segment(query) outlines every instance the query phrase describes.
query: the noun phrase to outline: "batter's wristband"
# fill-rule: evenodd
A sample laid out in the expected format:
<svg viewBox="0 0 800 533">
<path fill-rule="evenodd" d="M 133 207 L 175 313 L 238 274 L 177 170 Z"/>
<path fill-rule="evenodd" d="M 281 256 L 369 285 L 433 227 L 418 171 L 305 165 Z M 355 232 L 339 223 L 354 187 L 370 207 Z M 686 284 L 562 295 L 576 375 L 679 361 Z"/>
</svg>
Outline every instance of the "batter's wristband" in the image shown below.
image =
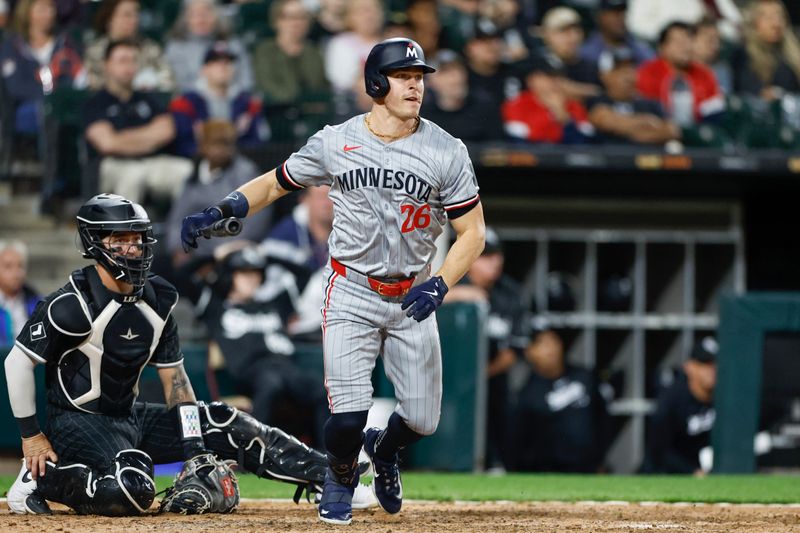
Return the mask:
<svg viewBox="0 0 800 533">
<path fill-rule="evenodd" d="M 249 203 L 244 194 L 238 191 L 233 191 L 216 205 L 215 206 L 221 213 L 223 219 L 232 217 L 241 218 L 245 218 L 249 211 Z"/>
<path fill-rule="evenodd" d="M 176 409 L 178 428 L 184 453 L 184 457 L 187 459 L 206 452 L 197 405 L 193 402 L 185 402 L 177 405 Z"/>
</svg>

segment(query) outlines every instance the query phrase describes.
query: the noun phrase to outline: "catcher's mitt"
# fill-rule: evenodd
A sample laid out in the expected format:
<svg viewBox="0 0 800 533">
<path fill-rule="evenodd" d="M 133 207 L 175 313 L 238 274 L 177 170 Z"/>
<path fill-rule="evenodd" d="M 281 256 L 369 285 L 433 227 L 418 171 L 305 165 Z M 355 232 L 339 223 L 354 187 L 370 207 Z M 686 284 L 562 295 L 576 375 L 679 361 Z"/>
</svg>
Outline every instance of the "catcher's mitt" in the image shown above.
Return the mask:
<svg viewBox="0 0 800 533">
<path fill-rule="evenodd" d="M 171 512 L 185 514 L 220 513 L 229 513 L 239 505 L 240 497 L 237 479 L 230 467 L 229 463 L 220 461 L 210 453 L 197 456 L 185 462 L 182 471 L 177 475 L 173 486 L 167 489 L 161 502 L 159 512 Z"/>
</svg>

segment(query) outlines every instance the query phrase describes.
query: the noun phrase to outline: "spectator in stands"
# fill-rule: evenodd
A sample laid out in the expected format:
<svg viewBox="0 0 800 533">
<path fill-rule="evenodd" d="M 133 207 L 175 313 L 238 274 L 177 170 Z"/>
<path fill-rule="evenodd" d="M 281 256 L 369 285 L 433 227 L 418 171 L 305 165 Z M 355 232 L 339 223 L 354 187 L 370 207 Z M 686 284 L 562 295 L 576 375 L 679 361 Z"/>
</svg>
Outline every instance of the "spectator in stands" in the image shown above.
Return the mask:
<svg viewBox="0 0 800 533">
<path fill-rule="evenodd" d="M 681 22 L 673 22 L 663 29 L 659 38 L 658 57 L 642 65 L 639 70 L 637 85 L 640 94 L 644 97 L 659 101 L 668 112 L 674 122 L 683 128 L 687 128 L 698 122 L 715 121 L 725 112 L 725 102 L 713 73 L 709 68 L 692 60 L 692 40 L 694 33 L 693 27 Z"/>
<path fill-rule="evenodd" d="M 448 45 L 455 50 L 463 50 L 468 40 L 472 38 L 481 3 L 494 0 L 484 0 L 480 1 L 472 0 L 439 0 L 439 6 L 440 20 Z M 487 32 L 491 25 L 493 32 L 498 33 L 496 24 L 485 26 Z"/>
<path fill-rule="evenodd" d="M 508 373 L 524 351 L 528 340 L 527 316 L 525 310 L 529 307 L 521 296 L 522 288 L 511 278 L 503 273 L 504 255 L 502 244 L 496 232 L 487 227 L 485 246 L 481 256 L 473 262 L 466 276 L 448 292 L 445 302 L 477 302 L 488 306 L 488 317 L 486 323 L 486 331 L 489 343 L 487 370 L 488 386 L 486 468 L 491 469 L 505 468 L 508 464 L 506 451 L 508 414 L 510 409 L 509 398 Z"/>
<path fill-rule="evenodd" d="M 319 8 L 314 15 L 314 21 L 309 35 L 311 40 L 319 46 L 324 48 L 330 38 L 335 35 L 343 32 L 347 30 L 346 14 L 347 8 L 347 0 L 318 0 Z"/>
<path fill-rule="evenodd" d="M 260 99 L 234 85 L 234 72 L 236 56 L 226 41 L 219 41 L 211 46 L 205 54 L 204 63 L 194 89 L 183 94 L 170 104 L 170 110 L 173 114 L 176 128 L 175 150 L 178 155 L 190 158 L 195 157 L 197 150 L 197 133 L 204 122 L 212 118 L 230 121 L 235 124 L 238 145 L 240 149 L 254 149 L 260 147 L 269 139 L 270 131 L 262 110 L 262 103 Z"/>
<path fill-rule="evenodd" d="M 715 410 L 713 406 L 713 398 L 716 381 L 716 356 L 718 349 L 716 340 L 709 336 L 698 341 L 691 352 L 690 357 L 684 364 L 672 383 L 662 388 L 658 395 L 656 412 L 651 417 L 645 455 L 642 471 L 650 473 L 702 474 L 699 456 L 701 450 L 710 445 L 710 438 L 715 418 Z"/>
<path fill-rule="evenodd" d="M 427 82 L 430 90 L 423 103 L 422 115 L 437 124 L 450 134 L 464 141 L 474 141 L 495 140 L 503 138 L 503 132 L 499 109 L 495 101 L 482 93 L 471 90 L 468 84 L 468 73 L 463 59 L 452 50 L 442 50 L 432 60 L 437 71 L 429 76 Z"/>
<path fill-rule="evenodd" d="M 203 209 L 208 202 L 208 198 L 223 197 L 229 192 L 236 189 L 258 174 L 258 170 L 252 161 L 237 153 L 236 145 L 237 133 L 234 124 L 226 120 L 210 119 L 199 126 L 199 158 L 179 197 L 174 201 L 167 217 L 168 223 L 167 246 L 175 264 L 190 257 L 181 250 L 180 231 L 181 222 L 185 216 Z M 261 240 L 268 230 L 271 222 L 272 208 L 267 208 L 252 216 L 243 226 L 240 238 L 255 241 Z M 197 248 L 190 253 L 194 257 L 210 257 L 221 241 L 200 239 Z"/>
<path fill-rule="evenodd" d="M 269 104 L 287 104 L 296 102 L 303 93 L 325 91 L 328 87 L 321 52 L 308 38 L 311 15 L 301 0 L 278 0 L 270 6 L 270 25 L 275 29 L 275 37 L 264 40 L 256 48 L 253 58 L 253 65 L 256 87 L 264 96 Z"/>
<path fill-rule="evenodd" d="M 593 373 L 565 362 L 564 340 L 555 330 L 547 329 L 538 333 L 525 350 L 525 357 L 533 368 L 529 381 L 519 393 L 517 409 L 511 426 L 514 431 L 511 448 L 515 469 L 527 471 L 580 472 L 588 473 L 603 470 L 606 451 L 609 443 L 609 419 L 605 398 L 601 395 L 598 382 Z"/>
<path fill-rule="evenodd" d="M 548 62 L 556 69 L 561 70 L 564 74 L 564 78 L 561 83 L 561 87 L 567 98 L 581 100 L 601 93 L 596 64 L 582 58 L 579 54 L 584 35 L 580 15 L 573 9 L 566 7 L 557 7 L 548 11 L 543 18 L 541 27 L 544 46 L 539 52 L 543 60 Z"/>
<path fill-rule="evenodd" d="M 270 264 L 268 279 L 262 290 L 268 294 L 276 291 L 275 285 L 286 288 L 292 297 L 294 306 L 294 316 L 287 327 L 292 336 L 315 342 L 321 340 L 321 317 L 319 310 L 322 305 L 323 295 L 319 288 L 323 283 L 323 271 L 328 259 L 328 237 L 332 231 L 333 205 L 328 195 L 329 186 L 322 186 L 305 189 L 299 202 L 292 212 L 276 224 L 261 246 Z"/>
<path fill-rule="evenodd" d="M 626 143 L 661 144 L 671 140 L 680 138 L 681 131 L 675 124 L 664 118 L 663 108 L 659 102 L 639 97 L 636 90 L 636 66 L 633 52 L 625 48 L 604 51 L 598 63 L 600 70 L 600 75 L 605 91 L 604 95 L 589 100 L 587 104 L 589 111 L 589 119 L 598 132 L 600 142 L 622 144 Z"/>
<path fill-rule="evenodd" d="M 249 54 L 240 40 L 230 35 L 229 25 L 220 19 L 216 0 L 184 0 L 182 10 L 170 34 L 165 50 L 166 58 L 174 73 L 178 90 L 185 91 L 192 90 L 202 68 L 205 54 L 209 47 L 217 41 L 226 40 L 237 57 L 235 72 L 236 85 L 244 90 L 251 90 L 253 86 L 253 78 Z"/>
<path fill-rule="evenodd" d="M 785 6 L 780 0 L 764 0 L 750 3 L 747 14 L 747 21 L 744 27 L 744 47 L 736 52 L 733 62 L 735 75 L 734 84 L 735 91 L 756 95 L 767 101 L 772 101 L 780 98 L 786 93 L 800 93 L 800 42 L 792 29 Z"/>
<path fill-rule="evenodd" d="M 364 93 L 363 66 L 372 47 L 379 42 L 384 21 L 383 4 L 378 0 L 352 0 L 347 3 L 346 16 L 348 31 L 333 36 L 328 44 L 325 53 L 325 67 L 326 75 L 334 91 L 352 100 L 355 94 Z"/>
<path fill-rule="evenodd" d="M 15 8 L 10 32 L 0 44 L 0 63 L 7 96 L 11 100 L 14 112 L 14 130 L 21 134 L 36 135 L 41 129 L 43 118 L 43 106 L 44 96 L 59 88 L 82 87 L 85 83 L 85 71 L 77 49 L 67 35 L 56 33 L 55 19 L 56 13 L 54 0 L 19 0 Z"/>
<path fill-rule="evenodd" d="M 191 162 L 187 159 L 166 155 L 165 148 L 175 139 L 175 125 L 172 117 L 162 105 L 149 94 L 134 90 L 133 84 L 137 71 L 139 50 L 136 41 L 122 41 L 110 42 L 105 55 L 105 87 L 87 101 L 84 113 L 86 124 L 86 138 L 90 146 L 100 157 L 99 174 L 100 190 L 122 195 L 134 202 L 142 203 L 148 193 L 156 201 L 169 202 L 182 188 L 191 171 Z"/>
<path fill-rule="evenodd" d="M 9 6 L 7 0 L 0 0 L 0 38 L 2 38 L 3 32 L 7 25 L 8 21 Z"/>
<path fill-rule="evenodd" d="M 580 102 L 567 98 L 562 88 L 563 72 L 555 69 L 549 62 L 540 59 L 532 65 L 532 69 L 525 77 L 526 89 L 516 98 L 505 102 L 502 107 L 502 114 L 506 134 L 513 138 L 534 142 L 576 144 L 588 142 L 595 132 L 589 122 L 586 110 Z"/>
<path fill-rule="evenodd" d="M 27 246 L 20 240 L 0 240 L 0 347 L 10 347 L 33 311 L 40 298 L 39 294 L 26 282 L 28 255 Z"/>
<path fill-rule="evenodd" d="M 436 0 L 410 0 L 406 10 L 408 22 L 412 30 L 410 37 L 421 45 L 426 57 L 433 57 L 438 50 L 448 45 L 442 41 L 444 37 L 438 15 L 438 6 Z"/>
<path fill-rule="evenodd" d="M 587 60 L 596 64 L 604 50 L 614 50 L 618 48 L 627 48 L 632 52 L 637 65 L 654 58 L 654 53 L 649 46 L 636 38 L 629 32 L 626 23 L 626 16 L 628 4 L 628 0 L 601 0 L 596 19 L 597 28 L 584 43 L 581 48 L 581 56 Z"/>
<path fill-rule="evenodd" d="M 742 20 L 741 14 L 734 0 L 629 0 L 630 6 L 627 15 L 627 24 L 629 29 L 640 38 L 652 42 L 658 38 L 663 28 L 674 22 L 681 22 L 691 26 L 697 24 L 704 16 L 708 16 L 717 21 L 726 38 L 730 40 L 736 40 L 738 36 L 738 28 Z"/>
<path fill-rule="evenodd" d="M 276 403 L 286 396 L 294 403 L 310 409 L 314 441 L 318 446 L 322 441 L 322 428 L 328 416 L 326 396 L 322 381 L 303 368 L 298 367 L 294 360 L 295 346 L 287 335 L 285 317 L 289 303 L 284 292 L 274 293 L 270 299 L 257 299 L 257 292 L 265 277 L 265 260 L 256 247 L 250 246 L 229 253 L 222 258 L 217 267 L 216 283 L 211 288 L 211 298 L 201 312 L 201 316 L 208 327 L 212 343 L 221 351 L 227 371 L 233 379 L 236 392 L 252 399 L 252 415 L 263 422 L 276 423 Z"/>
<path fill-rule="evenodd" d="M 105 50 L 110 42 L 125 39 L 136 40 L 140 48 L 138 74 L 134 81 L 134 89 L 141 90 L 173 91 L 175 85 L 171 69 L 165 58 L 162 48 L 157 42 L 139 34 L 140 6 L 139 0 L 107 0 L 101 4 L 95 17 L 94 26 L 98 36 L 86 47 L 85 58 L 89 87 L 94 90 L 99 90 L 103 85 L 103 70 Z"/>
<path fill-rule="evenodd" d="M 720 57 L 722 43 L 717 23 L 711 18 L 705 17 L 697 24 L 693 41 L 693 59 L 698 63 L 702 64 L 711 69 L 723 94 L 731 94 L 733 90 L 733 73 L 729 62 Z"/>
<path fill-rule="evenodd" d="M 504 51 L 504 44 L 500 34 L 494 26 L 477 25 L 474 30 L 474 35 L 468 40 L 464 50 L 467 61 L 470 91 L 481 92 L 485 96 L 495 101 L 495 107 L 499 107 L 504 100 L 518 96 L 520 89 L 520 84 L 518 78 L 509 66 L 502 62 Z"/>
<path fill-rule="evenodd" d="M 503 60 L 507 63 L 514 63 L 527 59 L 533 46 L 532 40 L 523 20 L 520 16 L 520 3 L 516 0 L 486 0 L 479 3 L 479 14 L 478 25 L 492 24 L 502 37 L 504 45 L 504 53 Z"/>
</svg>

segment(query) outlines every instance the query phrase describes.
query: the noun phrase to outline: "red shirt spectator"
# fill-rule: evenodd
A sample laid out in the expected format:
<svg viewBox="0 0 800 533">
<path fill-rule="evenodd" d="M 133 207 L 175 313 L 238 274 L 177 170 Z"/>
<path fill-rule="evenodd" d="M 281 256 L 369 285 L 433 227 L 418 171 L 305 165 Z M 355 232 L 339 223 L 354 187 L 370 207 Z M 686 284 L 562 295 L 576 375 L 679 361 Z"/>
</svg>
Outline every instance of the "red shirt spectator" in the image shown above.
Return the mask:
<svg viewBox="0 0 800 533">
<path fill-rule="evenodd" d="M 522 138 L 534 142 L 560 143 L 564 140 L 565 124 L 558 120 L 548 107 L 542 103 L 532 92 L 525 91 L 516 98 L 504 104 L 502 110 L 506 130 L 511 136 Z M 571 121 L 579 126 L 588 125 L 588 116 L 584 107 L 578 101 L 568 99 L 565 103 L 565 110 Z"/>
<path fill-rule="evenodd" d="M 659 101 L 673 116 L 675 111 L 672 98 L 674 83 L 681 78 L 689 88 L 693 96 L 694 121 L 703 121 L 724 111 L 725 102 L 713 72 L 705 66 L 691 60 L 692 42 L 692 28 L 681 23 L 673 23 L 665 28 L 659 42 L 659 57 L 641 65 L 638 74 L 637 86 L 641 96 Z"/>
<path fill-rule="evenodd" d="M 526 79 L 527 91 L 523 91 L 519 96 L 504 103 L 502 107 L 503 122 L 506 133 L 512 137 L 538 142 L 573 144 L 585 142 L 587 137 L 593 135 L 593 128 L 589 122 L 586 110 L 579 102 L 566 98 L 562 89 L 560 73 L 549 68 L 544 64 L 538 64 Z"/>
</svg>

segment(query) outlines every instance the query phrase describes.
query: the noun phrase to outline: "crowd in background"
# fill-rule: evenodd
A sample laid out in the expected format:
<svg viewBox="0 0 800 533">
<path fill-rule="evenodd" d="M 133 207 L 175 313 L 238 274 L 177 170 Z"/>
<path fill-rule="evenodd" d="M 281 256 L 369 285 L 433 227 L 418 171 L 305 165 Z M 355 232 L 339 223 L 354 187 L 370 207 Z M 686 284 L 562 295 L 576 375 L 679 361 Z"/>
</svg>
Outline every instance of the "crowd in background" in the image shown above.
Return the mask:
<svg viewBox="0 0 800 533">
<path fill-rule="evenodd" d="M 379 39 L 409 35 L 422 44 L 427 57 L 440 71 L 429 77 L 429 91 L 422 111 L 463 141 L 508 140 L 539 143 L 701 144 L 709 139 L 692 133 L 702 124 L 735 135 L 725 121 L 728 99 L 736 94 L 766 114 L 775 103 L 780 112 L 779 122 L 797 126 L 800 118 L 795 96 L 800 90 L 800 45 L 782 0 L 684 0 L 680 1 L 632 0 L 279 0 L 221 4 L 214 0 L 105 0 L 1 0 L 0 25 L 3 29 L 0 62 L 7 110 L 13 113 L 13 132 L 16 137 L 35 136 L 43 128 L 46 95 L 61 88 L 158 93 L 160 105 L 152 113 L 171 115 L 172 128 L 160 128 L 159 142 L 136 147 L 142 153 L 162 152 L 189 158 L 196 156 L 200 123 L 211 117 L 233 121 L 241 149 L 262 146 L 271 140 L 269 117 L 286 118 L 274 110 L 309 101 L 321 103 L 322 121 L 339 121 L 369 108 L 363 85 L 362 67 L 369 50 Z M 110 78 L 111 43 L 127 42 L 135 58 L 123 84 Z M 100 155 L 132 156 L 109 147 L 99 147 Z M 288 125 L 274 124 L 281 136 Z"/>
<path fill-rule="evenodd" d="M 167 275 L 196 306 L 199 319 L 208 324 L 209 347 L 222 355 L 236 391 L 250 398 L 252 412 L 270 422 L 278 394 L 301 402 L 312 420 L 323 416 L 326 401 L 320 384 L 310 385 L 290 362 L 295 343 L 319 343 L 320 272 L 327 259 L 327 241 L 333 210 L 324 189 L 309 190 L 279 213 L 269 210 L 248 219 L 241 245 L 220 247 L 208 240 L 189 256 L 180 249 L 179 221 L 262 172 L 246 155 L 280 141 L 301 141 L 321 124 L 343 120 L 370 108 L 363 84 L 363 63 L 372 46 L 386 37 L 412 36 L 438 71 L 428 76 L 422 114 L 464 141 L 577 144 L 702 144 L 731 129 L 733 95 L 761 113 L 779 112 L 780 124 L 800 127 L 800 44 L 781 0 L 576 0 L 559 2 L 543 0 L 279 0 L 223 4 L 212 0 L 103 0 L 0 0 L 2 116 L 18 153 L 41 157 L 48 148 L 43 142 L 48 98 L 62 90 L 82 91 L 81 142 L 94 181 L 84 197 L 103 189 L 146 204 L 156 220 L 164 221 L 157 272 Z M 502 272 L 502 248 L 497 241 L 488 248 L 450 299 L 487 302 L 490 307 L 489 415 L 487 466 L 504 469 L 602 471 L 610 440 L 609 398 L 593 372 L 569 365 L 559 331 L 528 329 L 530 306 L 519 300 L 520 288 Z M 708 348 L 690 361 L 657 404 L 658 438 L 642 469 L 651 471 L 698 471 L 697 450 L 707 444 L 712 418 L 713 356 Z M 0 339 L 12 339 L 32 296 L 17 278 L 0 274 Z M 24 271 L 25 253 L 18 243 L 2 243 L 0 267 Z M 520 363 L 529 367 L 530 379 L 511 397 L 507 374 Z"/>
</svg>

